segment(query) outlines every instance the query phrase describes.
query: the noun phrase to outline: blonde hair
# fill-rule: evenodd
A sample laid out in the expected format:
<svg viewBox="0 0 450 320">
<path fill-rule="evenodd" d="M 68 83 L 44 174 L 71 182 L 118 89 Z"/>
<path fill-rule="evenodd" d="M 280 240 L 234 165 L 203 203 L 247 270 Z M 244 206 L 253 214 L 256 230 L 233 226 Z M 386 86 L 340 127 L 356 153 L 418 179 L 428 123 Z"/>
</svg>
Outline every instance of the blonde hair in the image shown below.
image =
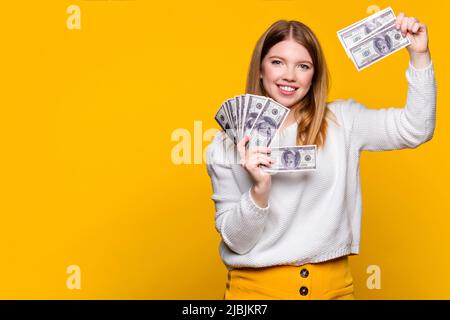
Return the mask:
<svg viewBox="0 0 450 320">
<path fill-rule="evenodd" d="M 275 44 L 282 41 L 292 39 L 306 48 L 312 59 L 314 70 L 311 86 L 307 94 L 294 106 L 295 110 L 294 117 L 298 123 L 296 145 L 316 144 L 318 149 L 325 144 L 327 125 L 328 127 L 327 119 L 331 120 L 335 120 L 336 118 L 332 111 L 327 107 L 328 102 L 326 101 L 328 96 L 330 76 L 322 50 L 317 38 L 310 28 L 300 22 L 296 21 L 279 20 L 271 25 L 265 33 L 260 38 L 256 44 L 252 57 L 247 78 L 246 93 L 264 96 L 267 96 L 260 77 L 261 73 L 261 64 L 264 57 Z"/>
</svg>

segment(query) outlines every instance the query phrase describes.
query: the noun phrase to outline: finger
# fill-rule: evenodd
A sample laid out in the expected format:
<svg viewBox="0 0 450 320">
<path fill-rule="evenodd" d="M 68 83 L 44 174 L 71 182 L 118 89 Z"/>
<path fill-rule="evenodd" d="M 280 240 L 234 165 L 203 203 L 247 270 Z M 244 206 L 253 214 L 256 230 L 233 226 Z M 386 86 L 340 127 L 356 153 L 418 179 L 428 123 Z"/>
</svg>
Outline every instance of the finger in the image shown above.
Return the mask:
<svg viewBox="0 0 450 320">
<path fill-rule="evenodd" d="M 407 29 L 408 19 L 403 19 L 402 23 L 401 24 L 401 31 L 404 37 L 405 35 L 406 37 Z"/>
<path fill-rule="evenodd" d="M 398 30 L 400 28 L 402 21 L 404 17 L 405 16 L 403 12 L 399 13 L 396 19 L 396 29 Z"/>
<path fill-rule="evenodd" d="M 266 159 L 260 159 L 255 163 L 255 167 L 258 167 L 260 165 L 265 165 L 266 167 L 270 167 L 272 164 L 272 162 Z"/>
<path fill-rule="evenodd" d="M 417 19 L 413 17 L 409 17 L 411 18 L 408 18 L 407 30 L 411 32 L 412 32 L 412 28 L 415 22 L 416 24 L 417 20 Z"/>
<path fill-rule="evenodd" d="M 244 147 L 247 141 L 249 141 L 250 137 L 247 135 L 246 135 L 238 142 L 237 146 L 238 148 L 240 147 Z"/>
<path fill-rule="evenodd" d="M 269 161 L 265 160 L 261 160 L 260 163 L 261 164 L 267 167 L 271 167 L 272 165 L 273 164 Z"/>
<path fill-rule="evenodd" d="M 263 162 L 272 164 L 274 163 L 274 159 L 269 156 L 262 155 L 258 155 L 258 161 L 265 161 Z"/>
<path fill-rule="evenodd" d="M 417 33 L 420 27 L 420 24 L 416 22 L 415 24 L 414 22 L 414 26 L 413 24 L 411 31 L 412 29 L 412 33 Z"/>
<path fill-rule="evenodd" d="M 268 147 L 252 147 L 254 148 L 250 148 L 249 151 L 251 154 L 260 153 L 266 154 L 271 153 L 271 149 Z"/>
<path fill-rule="evenodd" d="M 251 167 L 256 167 L 260 164 L 263 163 L 265 164 L 274 163 L 274 160 L 271 158 L 267 156 L 260 154 L 256 154 L 250 157 L 249 158 L 248 163 L 249 163 Z"/>
<path fill-rule="evenodd" d="M 427 26 L 425 24 L 418 22 L 419 26 L 418 32 L 421 31 L 425 31 L 427 30 Z"/>
<path fill-rule="evenodd" d="M 240 156 L 240 162 L 241 166 L 245 166 L 245 160 L 246 156 L 245 152 L 245 145 L 249 139 L 249 138 L 250 137 L 246 136 L 237 144 L 237 148 Z"/>
<path fill-rule="evenodd" d="M 274 159 L 271 157 L 267 155 L 261 154 L 257 154 L 257 158 L 260 159 L 268 160 L 270 162 L 274 162 Z"/>
</svg>

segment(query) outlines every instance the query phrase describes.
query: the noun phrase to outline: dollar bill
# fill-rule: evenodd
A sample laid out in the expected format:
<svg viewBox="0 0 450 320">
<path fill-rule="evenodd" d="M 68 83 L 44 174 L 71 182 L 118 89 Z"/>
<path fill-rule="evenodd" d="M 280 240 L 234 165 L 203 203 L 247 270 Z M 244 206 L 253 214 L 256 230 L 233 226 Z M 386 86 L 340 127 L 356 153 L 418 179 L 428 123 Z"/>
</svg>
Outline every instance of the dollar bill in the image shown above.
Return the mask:
<svg viewBox="0 0 450 320">
<path fill-rule="evenodd" d="M 248 148 L 251 146 L 269 146 L 272 140 L 285 120 L 290 110 L 272 99 L 268 97 L 249 94 L 244 94 L 225 100 L 215 115 L 215 119 L 223 130 L 235 145 L 246 135 L 253 137 L 246 146 Z"/>
<path fill-rule="evenodd" d="M 253 129 L 257 119 L 266 107 L 269 100 L 267 97 L 254 95 L 250 94 L 246 94 L 247 98 L 246 105 L 244 112 L 243 121 L 244 125 L 243 126 L 243 135 L 249 135 L 252 130 Z"/>
<path fill-rule="evenodd" d="M 411 44 L 409 39 L 401 34 L 401 31 L 396 31 L 396 15 L 390 6 L 345 28 L 337 32 L 338 37 L 348 56 L 356 67 L 358 71 L 362 70 L 376 62 Z"/>
<path fill-rule="evenodd" d="M 231 128 L 233 135 L 236 140 L 238 140 L 237 129 L 237 121 L 236 106 L 236 102 L 235 97 L 232 98 L 226 101 L 226 104 L 230 122 L 232 123 L 232 128 Z"/>
<path fill-rule="evenodd" d="M 349 50 L 350 57 L 358 70 L 358 72 L 378 61 L 409 45 L 410 41 L 407 37 L 402 35 L 400 30 L 396 30 L 395 20 L 393 23 L 384 29 L 380 30 L 369 37 L 361 41 Z"/>
<path fill-rule="evenodd" d="M 348 55 L 349 55 L 349 49 L 356 45 L 357 43 L 373 34 L 380 29 L 384 28 L 392 23 L 396 21 L 396 17 L 391 7 L 387 7 L 389 8 L 384 9 L 349 26 L 337 32 L 338 37 L 341 43 Z"/>
<path fill-rule="evenodd" d="M 263 146 L 266 147 L 270 146 L 271 141 L 283 123 L 287 116 L 290 110 L 282 105 L 273 100 L 269 98 L 263 110 L 260 114 L 256 120 L 252 130 L 250 132 L 251 139 L 248 144 L 247 147 Z"/>
<path fill-rule="evenodd" d="M 215 116 L 216 121 L 224 132 L 231 138 L 234 143 L 237 139 L 235 138 L 231 129 L 232 128 L 232 124 L 230 120 L 226 110 L 226 106 L 225 101 L 220 107 Z"/>
<path fill-rule="evenodd" d="M 240 96 L 236 96 L 233 98 L 234 104 L 235 121 L 236 129 L 236 134 L 238 142 L 241 138 L 240 137 L 240 130 L 239 126 L 240 116 L 240 108 L 241 110 L 240 102 L 241 104 Z"/>
<path fill-rule="evenodd" d="M 243 115 L 244 117 L 243 112 L 245 104 L 245 95 L 240 95 L 236 97 L 237 117 L 237 122 L 238 140 L 240 140 L 243 138 L 242 131 L 243 133 L 242 127 Z"/>
<path fill-rule="evenodd" d="M 316 170 L 316 155 L 317 145 L 303 145 L 301 146 L 285 146 L 281 147 L 271 148 L 271 152 L 270 157 L 275 160 L 271 167 L 261 166 L 261 169 L 266 172 L 287 172 L 308 171 L 312 171 Z"/>
<path fill-rule="evenodd" d="M 242 95 L 240 96 L 241 102 L 240 116 L 239 125 L 240 136 L 241 140 L 243 138 L 244 130 L 244 116 L 246 107 L 247 97 L 246 95 Z"/>
</svg>

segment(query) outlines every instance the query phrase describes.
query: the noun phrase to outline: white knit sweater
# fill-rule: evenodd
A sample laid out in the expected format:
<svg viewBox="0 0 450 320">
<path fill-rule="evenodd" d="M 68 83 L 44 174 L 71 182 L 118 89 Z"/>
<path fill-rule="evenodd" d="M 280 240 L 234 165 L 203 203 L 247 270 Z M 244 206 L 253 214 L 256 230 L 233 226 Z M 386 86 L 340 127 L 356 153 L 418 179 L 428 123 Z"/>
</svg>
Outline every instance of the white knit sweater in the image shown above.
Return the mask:
<svg viewBox="0 0 450 320">
<path fill-rule="evenodd" d="M 235 147 L 222 131 L 218 133 L 208 147 L 206 155 L 208 173 L 212 180 L 213 200 L 215 204 L 215 226 L 221 236 L 220 255 L 228 270 L 240 267 L 261 267 L 284 264 L 299 265 L 324 261 L 346 255 L 359 253 L 362 208 L 359 169 L 360 150 L 376 151 L 414 148 L 431 139 L 434 133 L 436 113 L 436 85 L 433 63 L 423 69 L 415 69 L 410 63 L 405 75 L 408 81 L 408 94 L 405 108 L 369 109 L 352 99 L 332 101 L 328 106 L 336 116 L 339 126 L 330 120 L 324 148 L 317 149 L 317 170 L 297 173 L 278 173 L 272 176 L 272 182 L 267 208 L 261 208 L 256 205 L 249 192 L 252 185 L 250 176 L 233 157 L 236 153 Z M 272 145 L 296 145 L 297 122 L 279 132 Z"/>
</svg>

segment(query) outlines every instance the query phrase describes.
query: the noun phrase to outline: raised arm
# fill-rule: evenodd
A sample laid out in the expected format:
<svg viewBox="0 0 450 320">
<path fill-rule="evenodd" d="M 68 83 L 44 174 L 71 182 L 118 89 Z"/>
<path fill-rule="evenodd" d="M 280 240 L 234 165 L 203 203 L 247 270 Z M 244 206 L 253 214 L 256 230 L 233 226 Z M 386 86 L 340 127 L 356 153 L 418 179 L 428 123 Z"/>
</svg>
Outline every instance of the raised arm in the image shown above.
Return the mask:
<svg viewBox="0 0 450 320">
<path fill-rule="evenodd" d="M 369 109 L 355 101 L 351 101 L 347 114 L 351 115 L 347 119 L 350 123 L 350 134 L 352 143 L 356 143 L 360 150 L 378 151 L 408 148 L 414 148 L 431 139 L 434 133 L 436 118 L 436 83 L 433 64 L 428 46 L 428 38 L 426 26 L 415 19 L 406 17 L 401 12 L 397 18 L 397 27 L 410 38 L 411 44 L 407 48 L 410 55 L 409 67 L 406 71 L 406 76 L 408 83 L 408 94 L 405 108 Z"/>
</svg>

